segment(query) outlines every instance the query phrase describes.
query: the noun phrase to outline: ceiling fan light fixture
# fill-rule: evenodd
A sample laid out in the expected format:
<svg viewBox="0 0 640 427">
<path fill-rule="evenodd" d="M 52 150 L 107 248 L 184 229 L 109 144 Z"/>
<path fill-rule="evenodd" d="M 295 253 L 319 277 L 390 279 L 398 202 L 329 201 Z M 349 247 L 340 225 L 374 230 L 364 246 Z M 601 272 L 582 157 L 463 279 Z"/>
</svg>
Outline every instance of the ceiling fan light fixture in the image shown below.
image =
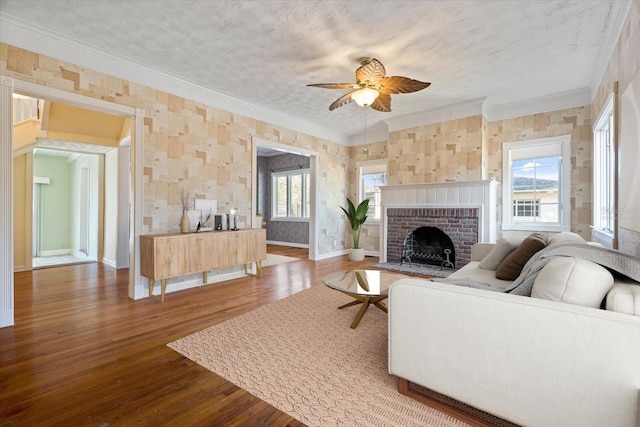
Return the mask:
<svg viewBox="0 0 640 427">
<path fill-rule="evenodd" d="M 361 61 L 361 65 L 356 71 L 356 83 L 328 83 L 310 84 L 306 86 L 330 89 L 337 89 L 341 90 L 348 89 L 351 91 L 342 95 L 329 106 L 330 111 L 355 101 L 359 105 L 363 107 L 369 107 L 381 112 L 391 112 L 391 94 L 399 94 L 416 92 L 428 87 L 430 83 L 424 82 L 401 76 L 394 76 L 386 77 L 386 71 L 382 63 L 375 58 L 367 59 Z"/>
<path fill-rule="evenodd" d="M 379 96 L 379 92 L 377 90 L 369 88 L 363 88 L 351 94 L 352 100 L 356 102 L 359 106 L 366 107 L 371 105 L 376 99 Z"/>
</svg>

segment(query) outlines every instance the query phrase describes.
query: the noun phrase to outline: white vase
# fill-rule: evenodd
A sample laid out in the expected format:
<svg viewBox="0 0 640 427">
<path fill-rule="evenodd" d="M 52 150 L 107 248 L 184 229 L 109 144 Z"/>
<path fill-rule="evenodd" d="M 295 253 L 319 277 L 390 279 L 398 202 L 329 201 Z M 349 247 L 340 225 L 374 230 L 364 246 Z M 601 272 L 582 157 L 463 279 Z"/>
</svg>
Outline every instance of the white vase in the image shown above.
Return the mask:
<svg viewBox="0 0 640 427">
<path fill-rule="evenodd" d="M 190 219 L 188 215 L 184 214 L 183 214 L 181 218 L 180 227 L 181 233 L 189 233 L 191 230 L 190 223 Z"/>
<path fill-rule="evenodd" d="M 356 249 L 352 248 L 353 249 L 349 249 L 349 259 L 352 261 L 363 261 L 365 257 L 365 253 L 364 249 L 360 248 Z"/>
</svg>

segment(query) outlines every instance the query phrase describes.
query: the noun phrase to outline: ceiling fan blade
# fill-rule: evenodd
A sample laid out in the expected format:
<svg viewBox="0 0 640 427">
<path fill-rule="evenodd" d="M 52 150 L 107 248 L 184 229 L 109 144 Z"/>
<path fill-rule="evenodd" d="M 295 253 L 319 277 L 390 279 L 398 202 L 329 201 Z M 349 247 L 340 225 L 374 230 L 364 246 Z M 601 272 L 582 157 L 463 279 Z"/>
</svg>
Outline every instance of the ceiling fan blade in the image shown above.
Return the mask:
<svg viewBox="0 0 640 427">
<path fill-rule="evenodd" d="M 398 76 L 390 76 L 392 77 L 387 77 L 378 82 L 376 89 L 384 93 L 396 94 L 401 93 L 412 93 L 427 88 L 432 83 L 424 82 L 404 77 Z"/>
<path fill-rule="evenodd" d="M 309 84 L 306 86 L 311 87 L 315 87 L 331 89 L 347 89 L 358 88 L 360 87 L 356 84 L 350 83 L 323 83 L 319 84 Z"/>
<path fill-rule="evenodd" d="M 369 83 L 374 84 L 378 82 L 384 78 L 386 71 L 382 63 L 376 59 L 373 58 L 369 60 L 365 60 L 361 62 L 362 65 L 356 71 L 356 78 L 359 84 L 365 84 Z"/>
<path fill-rule="evenodd" d="M 357 91 L 352 91 L 343 95 L 335 101 L 329 106 L 329 110 L 331 111 L 342 106 L 352 102 L 351 94 Z"/>
<path fill-rule="evenodd" d="M 391 98 L 390 94 L 384 93 L 380 93 L 378 97 L 374 101 L 371 105 L 371 109 L 372 108 L 378 111 L 385 112 L 391 112 Z"/>
</svg>

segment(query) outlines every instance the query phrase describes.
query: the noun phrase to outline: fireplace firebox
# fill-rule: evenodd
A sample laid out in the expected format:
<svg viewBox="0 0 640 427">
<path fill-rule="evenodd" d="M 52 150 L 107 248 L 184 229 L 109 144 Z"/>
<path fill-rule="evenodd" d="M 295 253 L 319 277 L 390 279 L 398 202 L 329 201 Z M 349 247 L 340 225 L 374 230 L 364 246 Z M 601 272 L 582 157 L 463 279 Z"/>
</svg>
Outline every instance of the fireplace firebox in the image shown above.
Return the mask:
<svg viewBox="0 0 640 427">
<path fill-rule="evenodd" d="M 436 208 L 426 207 L 422 208 L 412 207 L 395 207 L 386 209 L 386 254 L 385 261 L 400 263 L 403 256 L 403 243 L 409 233 L 422 227 L 434 227 L 440 229 L 452 242 L 453 248 L 447 247 L 453 255 L 450 259 L 457 270 L 470 262 L 472 245 L 478 242 L 478 236 L 479 208 Z M 446 255 L 441 254 L 442 258 L 446 260 Z"/>
<path fill-rule="evenodd" d="M 455 247 L 450 237 L 444 231 L 437 227 L 426 226 L 422 226 L 408 233 L 404 240 L 402 250 L 401 265 L 406 262 L 410 265 L 414 263 L 437 265 L 443 268 L 455 269 Z"/>
</svg>

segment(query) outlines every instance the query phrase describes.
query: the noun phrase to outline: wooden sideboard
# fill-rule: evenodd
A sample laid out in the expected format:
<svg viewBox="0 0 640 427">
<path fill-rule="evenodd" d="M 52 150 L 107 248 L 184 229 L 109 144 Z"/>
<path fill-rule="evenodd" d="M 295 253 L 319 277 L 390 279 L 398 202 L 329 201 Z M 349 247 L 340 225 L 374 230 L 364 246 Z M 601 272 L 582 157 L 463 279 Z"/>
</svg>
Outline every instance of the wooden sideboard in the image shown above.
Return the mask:
<svg viewBox="0 0 640 427">
<path fill-rule="evenodd" d="M 161 280 L 161 300 L 163 302 L 168 279 L 194 273 L 203 273 L 203 283 L 207 284 L 207 272 L 216 269 L 244 264 L 245 273 L 250 274 L 248 267 L 252 263 L 256 263 L 256 274 L 259 278 L 261 271 L 261 262 L 266 259 L 266 229 L 245 229 L 241 230 L 217 231 L 194 233 L 176 233 L 145 235 L 140 236 L 141 274 L 149 279 L 149 296 L 153 296 L 153 292 L 156 280 Z"/>
</svg>

